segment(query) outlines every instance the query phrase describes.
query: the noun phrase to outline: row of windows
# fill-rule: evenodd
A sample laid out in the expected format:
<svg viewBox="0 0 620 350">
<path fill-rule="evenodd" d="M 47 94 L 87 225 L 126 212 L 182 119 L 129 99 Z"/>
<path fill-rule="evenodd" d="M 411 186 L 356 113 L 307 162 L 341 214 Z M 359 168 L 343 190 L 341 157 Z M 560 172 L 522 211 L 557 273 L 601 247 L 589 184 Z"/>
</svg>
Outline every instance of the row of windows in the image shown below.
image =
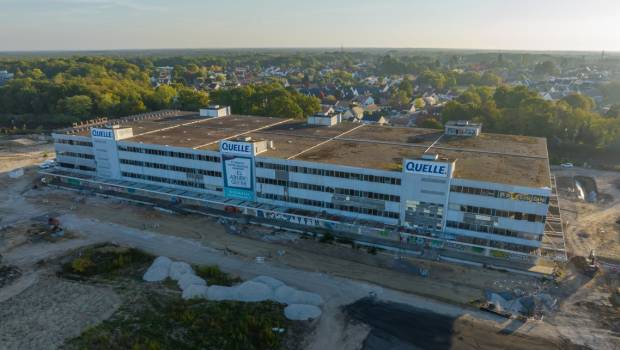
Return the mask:
<svg viewBox="0 0 620 350">
<path fill-rule="evenodd" d="M 399 213 L 367 208 L 363 208 L 352 206 L 335 205 L 331 203 L 315 200 L 279 195 L 267 193 L 257 193 L 257 197 L 274 200 L 311 206 L 322 208 L 333 209 L 351 212 L 382 217 L 398 219 L 399 217 Z"/>
<path fill-rule="evenodd" d="M 90 159 L 94 159 L 94 155 L 90 154 L 86 154 L 73 152 L 59 152 L 58 155 L 65 156 L 73 157 L 77 158 Z"/>
<path fill-rule="evenodd" d="M 214 156 L 197 154 L 161 150 L 145 148 L 129 146 L 123 146 L 119 145 L 117 150 L 126 152 L 141 153 L 162 156 L 171 157 L 175 158 L 188 159 L 220 163 L 222 159 L 218 156 Z"/>
<path fill-rule="evenodd" d="M 126 159 L 120 159 L 120 164 L 125 164 L 144 167 L 174 171 L 186 173 L 191 174 L 198 174 L 207 176 L 218 177 L 222 178 L 222 173 L 218 171 L 207 170 L 203 169 L 199 169 L 183 167 L 172 165 L 156 163 L 139 161 Z"/>
<path fill-rule="evenodd" d="M 457 236 L 456 240 L 460 242 L 492 247 L 494 248 L 503 249 L 520 252 L 527 253 L 535 252 L 538 248 L 534 247 L 522 245 L 505 242 L 483 239 L 474 237 Z"/>
<path fill-rule="evenodd" d="M 504 236 L 513 237 L 530 240 L 541 240 L 542 236 L 528 233 L 505 229 L 492 226 L 475 224 L 466 223 L 453 221 L 448 221 L 446 225 L 448 227 L 456 228 L 466 230 L 499 235 Z"/>
<path fill-rule="evenodd" d="M 55 142 L 61 144 L 66 144 L 80 146 L 91 147 L 93 146 L 92 142 L 81 141 L 66 139 L 56 139 Z"/>
<path fill-rule="evenodd" d="M 325 193 L 332 193 L 350 196 L 396 202 L 400 202 L 400 196 L 364 191 L 342 188 L 337 188 L 326 186 L 282 180 L 270 179 L 269 178 L 257 177 L 256 179 L 257 183 L 267 184 L 299 189 L 315 191 Z"/>
<path fill-rule="evenodd" d="M 297 166 L 293 166 L 261 162 L 256 162 L 256 168 L 262 168 L 283 171 L 300 173 L 314 175 L 332 177 L 371 182 L 399 185 L 401 184 L 401 179 L 397 178 L 388 177 L 363 174 L 338 171 Z"/>
<path fill-rule="evenodd" d="M 60 167 L 72 169 L 77 169 L 85 171 L 95 172 L 96 170 L 95 168 L 82 165 L 76 166 L 75 164 L 60 162 L 58 164 Z"/>
<path fill-rule="evenodd" d="M 537 195 L 525 194 L 495 190 L 475 188 L 471 187 L 463 186 L 451 185 L 451 191 L 454 192 L 477 195 L 493 197 L 497 198 L 531 202 L 538 203 L 549 204 L 549 197 Z"/>
<path fill-rule="evenodd" d="M 126 177 L 145 180 L 154 182 L 170 184 L 174 185 L 204 189 L 206 187 L 204 183 L 194 182 L 167 178 L 149 175 L 132 173 L 128 172 L 122 172 L 121 175 Z M 216 190 L 221 191 L 221 188 Z"/>
<path fill-rule="evenodd" d="M 544 223 L 546 219 L 546 216 L 544 216 L 519 212 L 501 210 L 497 209 L 487 208 L 465 205 L 454 204 L 450 204 L 449 208 L 452 210 L 458 210 L 462 212 L 491 216 L 508 218 L 516 220 L 523 220 L 531 222 Z"/>
<path fill-rule="evenodd" d="M 434 218 L 439 218 L 439 219 L 443 218 L 443 213 L 444 209 L 443 205 L 434 203 L 419 201 L 407 201 L 406 206 L 406 212 L 410 214 Z"/>
</svg>

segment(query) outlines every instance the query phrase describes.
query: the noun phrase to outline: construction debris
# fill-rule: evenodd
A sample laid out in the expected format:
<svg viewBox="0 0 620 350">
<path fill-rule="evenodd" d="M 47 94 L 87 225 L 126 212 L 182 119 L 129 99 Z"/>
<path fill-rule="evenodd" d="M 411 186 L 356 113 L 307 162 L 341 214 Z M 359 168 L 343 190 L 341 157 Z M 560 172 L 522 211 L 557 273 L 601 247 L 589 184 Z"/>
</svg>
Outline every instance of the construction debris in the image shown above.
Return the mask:
<svg viewBox="0 0 620 350">
<path fill-rule="evenodd" d="M 9 177 L 12 179 L 16 179 L 22 177 L 24 174 L 24 170 L 23 168 L 19 168 L 9 172 Z"/>
<path fill-rule="evenodd" d="M 21 272 L 20 269 L 15 266 L 7 265 L 9 266 L 0 266 L 0 288 L 10 284 L 21 276 Z M 1 261 L 1 257 L 0 255 L 0 259 Z"/>
<path fill-rule="evenodd" d="M 539 293 L 519 295 L 509 292 L 499 292 L 485 291 L 486 301 L 480 307 L 481 310 L 491 312 L 507 318 L 527 318 L 542 319 L 543 315 L 549 313 L 557 308 L 557 299 L 546 293 Z"/>
<path fill-rule="evenodd" d="M 612 293 L 611 300 L 612 303 L 617 306 L 620 307 L 620 287 L 619 287 L 614 291 L 616 292 Z"/>
</svg>

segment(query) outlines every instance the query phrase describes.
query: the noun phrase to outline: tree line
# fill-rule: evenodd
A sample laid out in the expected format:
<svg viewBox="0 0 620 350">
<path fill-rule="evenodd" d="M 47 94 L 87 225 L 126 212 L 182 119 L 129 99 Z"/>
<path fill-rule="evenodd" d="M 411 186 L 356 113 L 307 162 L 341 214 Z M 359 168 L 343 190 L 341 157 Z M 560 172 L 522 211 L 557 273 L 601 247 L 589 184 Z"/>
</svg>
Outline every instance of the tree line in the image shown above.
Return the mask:
<svg viewBox="0 0 620 350">
<path fill-rule="evenodd" d="M 512 134 L 546 137 L 551 145 L 580 145 L 598 149 L 615 149 L 620 150 L 620 113 L 615 109 L 606 114 L 600 114 L 595 111 L 595 103 L 590 97 L 579 94 L 572 94 L 556 101 L 548 101 L 541 98 L 537 93 L 522 86 L 512 87 L 503 85 L 495 89 L 490 87 L 471 87 L 463 93 L 455 100 L 447 103 L 441 114 L 442 122 L 465 119 L 483 123 L 485 131 Z"/>
<path fill-rule="evenodd" d="M 224 90 L 219 90 L 212 92 L 211 97 L 214 103 L 231 106 L 231 109 L 237 114 L 267 116 L 287 118 L 302 118 L 319 112 L 321 108 L 319 99 L 315 97 L 303 95 L 293 89 L 287 89 L 278 83 L 269 83 L 271 84 L 250 85 Z"/>
<path fill-rule="evenodd" d="M 152 88 L 150 81 L 151 66 L 139 66 L 122 59 L 103 57 L 84 57 L 80 58 L 17 61 L 6 65 L 14 66 L 15 78 L 0 88 L 0 127 L 20 127 L 24 124 L 29 128 L 40 126 L 47 128 L 62 126 L 75 121 L 93 118 L 97 116 L 118 117 L 153 110 L 176 108 L 187 110 L 196 110 L 210 102 L 207 93 L 179 84 Z"/>
</svg>

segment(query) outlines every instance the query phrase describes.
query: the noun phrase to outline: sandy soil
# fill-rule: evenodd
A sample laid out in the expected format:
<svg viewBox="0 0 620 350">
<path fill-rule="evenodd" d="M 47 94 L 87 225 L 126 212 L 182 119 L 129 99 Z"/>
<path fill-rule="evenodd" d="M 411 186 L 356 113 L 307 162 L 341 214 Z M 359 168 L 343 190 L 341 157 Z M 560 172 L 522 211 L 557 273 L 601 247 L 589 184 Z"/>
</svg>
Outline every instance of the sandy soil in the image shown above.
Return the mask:
<svg viewBox="0 0 620 350">
<path fill-rule="evenodd" d="M 109 288 L 70 282 L 51 276 L 44 275 L 29 287 L 19 294 L 0 303 L 0 344 L 2 349 L 55 349 L 67 339 L 77 336 L 88 327 L 95 325 L 111 316 L 121 303 L 120 298 Z"/>
</svg>

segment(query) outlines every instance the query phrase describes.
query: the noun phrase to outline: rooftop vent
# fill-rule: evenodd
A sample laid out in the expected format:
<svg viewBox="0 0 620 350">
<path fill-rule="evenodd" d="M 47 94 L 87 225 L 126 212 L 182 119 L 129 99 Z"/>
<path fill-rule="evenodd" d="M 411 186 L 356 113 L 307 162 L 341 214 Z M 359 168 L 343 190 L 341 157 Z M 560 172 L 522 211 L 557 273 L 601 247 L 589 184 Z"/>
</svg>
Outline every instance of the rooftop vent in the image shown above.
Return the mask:
<svg viewBox="0 0 620 350">
<path fill-rule="evenodd" d="M 317 113 L 317 114 L 307 117 L 307 125 L 328 126 L 332 126 L 340 123 L 342 119 L 342 114 L 330 114 L 326 115 L 321 113 Z"/>
<path fill-rule="evenodd" d="M 456 121 L 448 121 L 445 125 L 445 135 L 454 136 L 474 137 L 479 135 L 481 132 L 482 124 L 478 123 L 474 123 L 467 120 L 460 120 Z"/>
<path fill-rule="evenodd" d="M 423 154 L 421 158 L 424 160 L 435 161 L 438 159 L 438 154 Z"/>
<path fill-rule="evenodd" d="M 223 117 L 232 115 L 231 114 L 231 110 L 230 106 L 211 105 L 205 108 L 200 108 L 199 113 L 201 117 L 212 118 Z"/>
</svg>

